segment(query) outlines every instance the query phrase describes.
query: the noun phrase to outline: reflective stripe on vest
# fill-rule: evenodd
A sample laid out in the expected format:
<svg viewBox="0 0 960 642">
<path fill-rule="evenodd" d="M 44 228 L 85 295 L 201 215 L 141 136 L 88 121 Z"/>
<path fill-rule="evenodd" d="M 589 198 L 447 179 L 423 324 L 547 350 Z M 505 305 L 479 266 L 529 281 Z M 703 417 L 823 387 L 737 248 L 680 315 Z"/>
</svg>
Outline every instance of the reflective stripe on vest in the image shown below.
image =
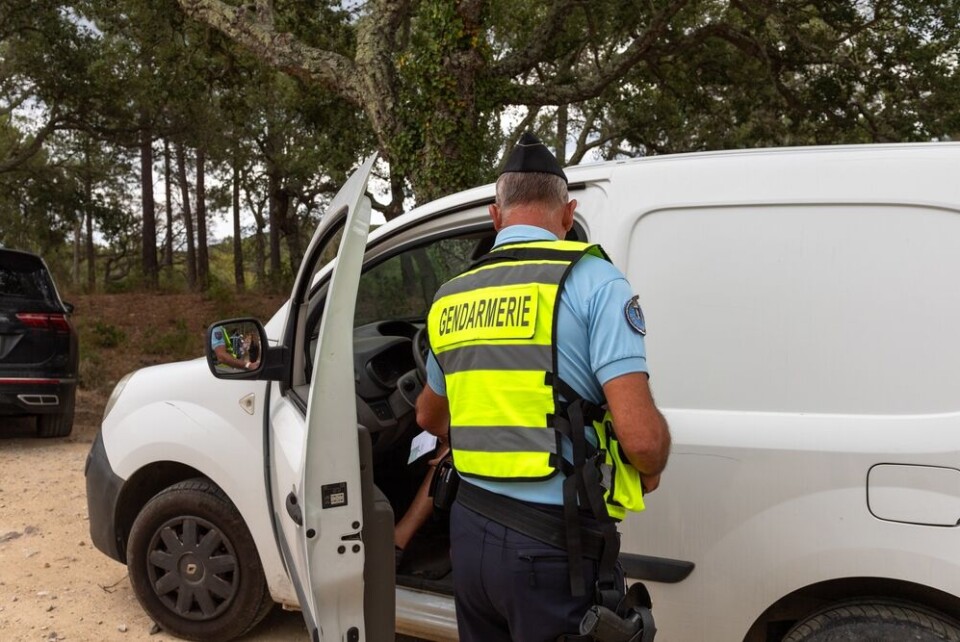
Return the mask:
<svg viewBox="0 0 960 642">
<path fill-rule="evenodd" d="M 220 326 L 221 331 L 223 334 L 224 339 L 226 348 L 229 355 L 235 358 L 240 358 L 233 346 L 233 343 L 230 336 L 225 327 Z"/>
<path fill-rule="evenodd" d="M 556 362 L 554 336 L 561 287 L 572 266 L 587 253 L 607 258 L 598 246 L 566 241 L 509 244 L 496 248 L 476 266 L 440 287 L 428 317 L 428 330 L 432 349 L 444 373 L 451 416 L 451 444 L 457 469 L 464 476 L 509 481 L 545 480 L 558 472 L 558 435 L 550 423 L 556 411 L 555 393 L 551 382 Z"/>
</svg>

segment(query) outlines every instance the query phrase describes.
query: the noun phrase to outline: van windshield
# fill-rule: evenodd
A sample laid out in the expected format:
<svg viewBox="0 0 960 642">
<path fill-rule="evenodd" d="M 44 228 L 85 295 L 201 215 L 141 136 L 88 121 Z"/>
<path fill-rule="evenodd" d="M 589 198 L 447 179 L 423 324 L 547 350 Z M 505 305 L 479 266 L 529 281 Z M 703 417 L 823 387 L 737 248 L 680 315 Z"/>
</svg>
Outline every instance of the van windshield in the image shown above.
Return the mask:
<svg viewBox="0 0 960 642">
<path fill-rule="evenodd" d="M 489 231 L 461 237 L 446 238 L 425 246 L 410 248 L 382 262 L 365 272 L 360 279 L 355 318 L 355 327 L 379 321 L 390 320 L 424 321 L 439 286 L 465 269 L 478 254 L 478 247 L 488 248 L 492 242 L 492 235 Z"/>
</svg>

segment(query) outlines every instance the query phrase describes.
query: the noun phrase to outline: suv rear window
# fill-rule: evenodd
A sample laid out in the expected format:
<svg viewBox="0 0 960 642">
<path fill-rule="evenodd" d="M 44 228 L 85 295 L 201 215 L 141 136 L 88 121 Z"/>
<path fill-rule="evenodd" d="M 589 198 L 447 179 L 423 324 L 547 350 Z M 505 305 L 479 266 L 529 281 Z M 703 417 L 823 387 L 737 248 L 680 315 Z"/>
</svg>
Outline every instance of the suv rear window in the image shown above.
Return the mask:
<svg viewBox="0 0 960 642">
<path fill-rule="evenodd" d="M 0 296 L 7 296 L 25 299 L 55 302 L 57 298 L 52 280 L 41 260 L 34 256 L 17 252 L 5 252 L 0 249 Z"/>
</svg>

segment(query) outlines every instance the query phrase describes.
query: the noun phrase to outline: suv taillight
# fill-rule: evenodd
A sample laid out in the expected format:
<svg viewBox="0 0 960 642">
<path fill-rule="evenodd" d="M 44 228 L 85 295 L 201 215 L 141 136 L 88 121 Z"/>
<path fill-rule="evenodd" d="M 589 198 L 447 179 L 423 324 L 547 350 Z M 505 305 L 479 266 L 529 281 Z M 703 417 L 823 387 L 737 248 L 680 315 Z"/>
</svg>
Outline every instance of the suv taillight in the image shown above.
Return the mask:
<svg viewBox="0 0 960 642">
<path fill-rule="evenodd" d="M 31 328 L 52 330 L 58 332 L 65 333 L 69 333 L 69 327 L 65 314 L 29 313 L 19 313 L 15 316 L 25 325 Z"/>
</svg>

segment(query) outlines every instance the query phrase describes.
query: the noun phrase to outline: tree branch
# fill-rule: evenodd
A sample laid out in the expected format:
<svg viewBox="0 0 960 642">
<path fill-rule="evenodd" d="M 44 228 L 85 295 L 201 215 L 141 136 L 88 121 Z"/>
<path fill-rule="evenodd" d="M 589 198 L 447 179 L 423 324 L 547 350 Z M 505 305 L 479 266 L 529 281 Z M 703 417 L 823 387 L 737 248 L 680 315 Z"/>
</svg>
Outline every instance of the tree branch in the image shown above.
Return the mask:
<svg viewBox="0 0 960 642">
<path fill-rule="evenodd" d="M 371 120 L 372 128 L 379 140 L 381 150 L 391 150 L 390 139 L 397 131 L 396 106 L 399 89 L 394 59 L 399 47 L 398 43 L 408 28 L 413 6 L 412 0 L 374 0 L 368 12 L 357 24 L 356 66 L 358 70 L 356 86 L 359 102 Z"/>
<path fill-rule="evenodd" d="M 570 83 L 533 85 L 513 84 L 506 90 L 505 103 L 530 106 L 537 105 L 552 105 L 574 103 L 596 97 L 615 80 L 621 77 L 631 68 L 642 60 L 660 39 L 677 13 L 687 5 L 690 0 L 671 0 L 667 7 L 657 14 L 643 34 L 633 40 L 624 51 L 611 57 L 595 74 L 585 75 Z"/>
<path fill-rule="evenodd" d="M 584 0 L 564 0 L 550 3 L 549 14 L 539 23 L 539 27 L 528 39 L 529 44 L 525 49 L 516 51 L 504 57 L 493 66 L 492 74 L 499 77 L 510 78 L 518 76 L 530 71 L 543 60 L 549 47 L 563 27 L 573 7 L 580 4 L 585 4 Z"/>
<path fill-rule="evenodd" d="M 5 154 L 5 158 L 0 158 L 0 174 L 14 170 L 26 162 L 40 151 L 46 139 L 54 132 L 60 129 L 61 123 L 58 110 L 55 106 L 51 111 L 50 118 L 33 136 L 29 143 L 23 147 L 15 145 Z"/>
<path fill-rule="evenodd" d="M 321 83 L 356 105 L 363 107 L 358 75 L 355 63 L 340 54 L 307 46 L 288 33 L 277 32 L 274 25 L 272 3 L 267 0 L 258 0 L 252 9 L 232 6 L 221 0 L 177 0 L 186 14 L 215 28 L 254 53 L 269 64 L 289 74 Z"/>
<path fill-rule="evenodd" d="M 515 147 L 523 133 L 528 130 L 535 121 L 539 114 L 541 108 L 537 107 L 529 110 L 527 114 L 513 130 L 501 148 L 505 150 L 511 150 Z M 499 162 L 496 171 L 497 177 L 502 171 L 508 157 L 508 153 L 504 153 Z"/>
</svg>

